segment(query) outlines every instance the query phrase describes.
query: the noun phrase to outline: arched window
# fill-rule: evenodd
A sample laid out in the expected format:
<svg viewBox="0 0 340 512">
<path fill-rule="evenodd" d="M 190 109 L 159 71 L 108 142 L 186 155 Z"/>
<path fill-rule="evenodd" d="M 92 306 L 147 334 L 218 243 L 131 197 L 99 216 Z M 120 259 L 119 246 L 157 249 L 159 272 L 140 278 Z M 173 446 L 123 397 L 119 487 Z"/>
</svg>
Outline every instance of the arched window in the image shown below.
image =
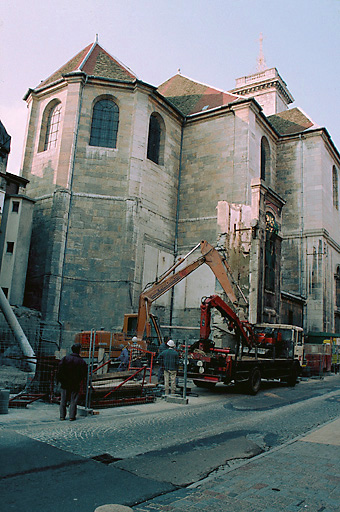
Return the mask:
<svg viewBox="0 0 340 512">
<path fill-rule="evenodd" d="M 261 153 L 260 172 L 260 176 L 262 180 L 266 180 L 266 176 L 268 179 L 268 172 L 270 168 L 270 149 L 268 141 L 266 137 L 262 137 L 261 142 Z"/>
<path fill-rule="evenodd" d="M 340 332 L 340 280 L 340 266 L 337 266 L 335 277 L 335 308 L 336 308 L 334 316 L 334 330 L 336 333 Z"/>
<path fill-rule="evenodd" d="M 165 137 L 164 130 L 164 122 L 160 115 L 156 113 L 152 113 L 150 117 L 149 126 L 148 141 L 147 152 L 147 158 L 157 164 L 163 165 L 164 145 L 164 141 Z"/>
<path fill-rule="evenodd" d="M 275 290 L 275 281 L 276 259 L 276 243 L 277 235 L 279 230 L 274 215 L 270 212 L 266 212 L 266 230 L 265 253 L 265 286 L 266 290 L 273 291 Z"/>
<path fill-rule="evenodd" d="M 40 152 L 55 148 L 57 145 L 60 127 L 61 118 L 62 104 L 57 100 L 53 100 L 46 108 L 43 115 L 40 136 L 38 151 Z"/>
<path fill-rule="evenodd" d="M 335 166 L 333 166 L 332 176 L 333 188 L 333 205 L 338 211 L 339 207 L 339 191 L 338 174 L 337 170 Z"/>
<path fill-rule="evenodd" d="M 112 148 L 116 148 L 119 118 L 119 109 L 116 103 L 110 99 L 101 99 L 94 104 L 92 118 L 90 141 L 89 144 L 93 146 Z"/>
<path fill-rule="evenodd" d="M 335 275 L 335 293 L 336 297 L 335 298 L 336 306 L 339 310 L 340 308 L 340 266 L 338 266 L 337 269 L 337 271 Z"/>
</svg>

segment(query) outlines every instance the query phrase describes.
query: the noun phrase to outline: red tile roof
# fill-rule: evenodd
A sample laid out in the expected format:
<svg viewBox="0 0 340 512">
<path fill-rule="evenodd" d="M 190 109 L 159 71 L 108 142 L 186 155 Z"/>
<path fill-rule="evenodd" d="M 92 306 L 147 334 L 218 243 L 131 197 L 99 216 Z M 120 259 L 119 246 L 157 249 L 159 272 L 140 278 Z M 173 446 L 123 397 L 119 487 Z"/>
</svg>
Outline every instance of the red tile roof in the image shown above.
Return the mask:
<svg viewBox="0 0 340 512">
<path fill-rule="evenodd" d="M 136 75 L 123 64 L 109 54 L 96 42 L 85 48 L 54 73 L 48 78 L 39 84 L 39 88 L 50 84 L 60 79 L 65 75 L 72 72 L 79 71 L 98 77 L 132 82 L 136 80 Z"/>
<path fill-rule="evenodd" d="M 192 80 L 178 73 L 158 87 L 158 92 L 168 99 L 172 103 L 184 114 L 187 115 L 199 112 L 221 106 L 226 105 L 239 99 L 239 96 L 213 88 L 209 86 Z"/>
</svg>

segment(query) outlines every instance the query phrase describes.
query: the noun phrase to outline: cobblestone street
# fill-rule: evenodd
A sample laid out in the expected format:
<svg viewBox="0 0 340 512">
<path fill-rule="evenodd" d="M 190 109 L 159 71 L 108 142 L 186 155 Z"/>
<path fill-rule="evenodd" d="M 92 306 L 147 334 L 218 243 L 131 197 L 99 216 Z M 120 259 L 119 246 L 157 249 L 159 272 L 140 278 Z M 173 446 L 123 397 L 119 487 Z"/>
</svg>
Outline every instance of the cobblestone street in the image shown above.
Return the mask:
<svg viewBox="0 0 340 512">
<path fill-rule="evenodd" d="M 26 512 L 35 512 L 34 493 L 39 491 L 45 512 L 60 512 L 53 505 L 59 493 L 58 489 L 71 481 L 77 481 L 77 489 L 69 489 L 62 500 L 62 512 L 93 512 L 96 506 L 107 503 L 119 503 L 131 506 L 140 511 L 225 510 L 229 512 L 272 512 L 310 510 L 314 512 L 335 511 L 334 503 L 338 497 L 340 468 L 339 464 L 340 408 L 339 375 L 333 375 L 322 380 L 301 381 L 294 389 L 278 386 L 264 387 L 256 397 L 236 394 L 230 390 L 218 389 L 213 393 L 204 390 L 200 394 L 191 396 L 188 405 L 170 404 L 160 398 L 153 404 L 101 410 L 94 416 L 79 416 L 76 422 L 59 422 L 57 405 L 40 402 L 33 403 L 26 409 L 11 409 L 8 414 L 0 416 L 2 467 L 1 491 L 10 505 L 9 510 L 17 510 L 17 496 L 14 490 L 20 480 L 21 498 L 25 500 Z M 318 430 L 325 422 L 329 424 Z"/>
</svg>

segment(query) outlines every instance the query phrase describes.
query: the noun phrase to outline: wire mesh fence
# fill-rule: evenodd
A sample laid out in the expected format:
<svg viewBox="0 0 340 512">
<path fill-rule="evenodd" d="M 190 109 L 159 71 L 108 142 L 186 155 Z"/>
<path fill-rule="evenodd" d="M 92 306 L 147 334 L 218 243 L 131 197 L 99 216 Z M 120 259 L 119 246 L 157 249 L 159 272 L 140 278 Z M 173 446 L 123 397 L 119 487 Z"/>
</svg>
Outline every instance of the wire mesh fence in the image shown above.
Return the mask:
<svg viewBox="0 0 340 512">
<path fill-rule="evenodd" d="M 61 326 L 43 323 L 28 327 L 22 324 L 24 332 L 34 352 L 34 358 L 26 356 L 10 328 L 4 324 L 0 325 L 0 388 L 10 389 L 11 394 L 27 393 L 41 397 L 50 402 L 58 402 L 60 398 L 60 385 L 57 381 L 57 370 L 62 357 L 71 352 L 71 344 L 80 343 L 82 347 L 81 354 L 88 364 L 89 372 L 88 381 L 83 383 L 80 395 L 80 404 L 90 408 L 96 399 L 98 404 L 102 398 L 109 398 L 113 406 L 123 397 L 132 404 L 137 397 L 153 395 L 158 382 L 158 343 L 151 339 L 140 348 L 140 356 L 137 361 L 131 358 L 131 350 L 126 372 L 119 371 L 120 360 L 118 359 L 124 346 L 130 347 L 132 337 L 119 333 L 94 329 L 84 332 L 62 330 Z M 177 346 L 180 350 L 186 340 L 177 339 Z M 34 372 L 31 371 L 32 361 L 36 363 Z"/>
<path fill-rule="evenodd" d="M 136 394 L 141 385 L 131 381 L 143 380 L 143 393 L 153 382 L 157 382 L 158 370 L 158 341 L 150 339 L 143 347 L 140 362 L 137 367 L 130 359 L 128 368 L 129 374 L 125 375 L 118 375 L 120 362 L 118 358 L 124 346 L 129 345 L 133 333 L 126 334 L 93 329 L 85 332 L 66 330 L 60 324 L 43 322 L 39 318 L 28 321 L 24 318 L 20 318 L 20 323 L 29 343 L 34 351 L 34 372 L 32 372 L 32 357 L 26 356 L 12 331 L 0 316 L 0 388 L 9 389 L 11 393 L 16 394 L 22 392 L 41 393 L 47 401 L 59 401 L 60 390 L 56 377 L 58 366 L 61 358 L 71 351 L 72 344 L 78 341 L 82 346 L 81 356 L 88 362 L 90 378 L 82 392 L 84 405 L 91 406 L 90 401 L 86 396 L 91 389 L 92 398 L 104 391 L 113 399 L 127 393 L 128 387 L 131 392 Z M 307 364 L 308 376 L 321 377 L 326 373 L 332 371 L 339 372 L 340 361 L 339 346 L 326 344 L 317 345 L 305 344 L 305 360 Z M 186 339 L 186 333 L 182 331 L 181 336 L 173 336 L 178 349 L 183 356 Z M 131 375 L 138 370 L 140 364 L 145 374 L 138 372 L 131 380 Z M 121 382 L 125 382 L 123 390 Z"/>
</svg>

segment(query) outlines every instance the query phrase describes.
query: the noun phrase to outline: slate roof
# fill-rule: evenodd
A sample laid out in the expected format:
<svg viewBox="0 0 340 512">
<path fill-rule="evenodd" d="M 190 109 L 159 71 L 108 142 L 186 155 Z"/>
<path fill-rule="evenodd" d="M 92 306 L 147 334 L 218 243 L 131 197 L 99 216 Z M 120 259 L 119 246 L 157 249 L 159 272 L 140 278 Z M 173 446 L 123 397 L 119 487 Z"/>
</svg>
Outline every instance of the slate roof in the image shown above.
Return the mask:
<svg viewBox="0 0 340 512">
<path fill-rule="evenodd" d="M 239 96 L 222 91 L 192 80 L 178 73 L 166 81 L 158 87 L 158 92 L 165 97 L 179 110 L 185 115 L 192 114 L 224 105 L 226 105 L 239 99 Z"/>
<path fill-rule="evenodd" d="M 11 139 L 11 137 L 7 132 L 2 122 L 0 120 L 0 152 L 1 156 L 5 156 L 6 154 L 10 153 Z"/>
<path fill-rule="evenodd" d="M 302 132 L 312 127 L 317 127 L 311 119 L 297 107 L 290 109 L 274 115 L 268 116 L 268 120 L 272 125 L 279 133 L 281 135 L 285 135 Z"/>
<path fill-rule="evenodd" d="M 83 72 L 89 75 L 98 77 L 124 81 L 133 82 L 137 79 L 135 74 L 123 64 L 109 54 L 96 42 L 86 47 L 48 78 L 39 84 L 37 87 L 40 88 L 59 80 L 65 75 L 69 73 L 78 71 Z"/>
</svg>

